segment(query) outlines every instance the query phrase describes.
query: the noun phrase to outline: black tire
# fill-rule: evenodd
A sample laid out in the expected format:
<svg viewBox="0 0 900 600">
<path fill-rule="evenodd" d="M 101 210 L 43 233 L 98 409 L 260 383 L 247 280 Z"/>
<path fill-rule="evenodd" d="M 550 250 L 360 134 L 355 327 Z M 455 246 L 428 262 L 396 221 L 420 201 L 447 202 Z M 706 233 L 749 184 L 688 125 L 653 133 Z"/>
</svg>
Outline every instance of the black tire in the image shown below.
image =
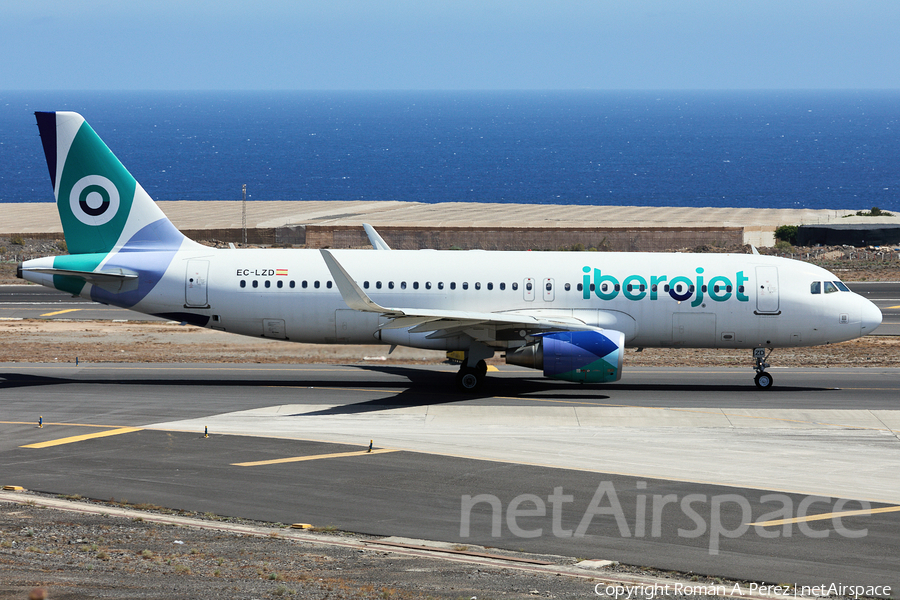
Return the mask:
<svg viewBox="0 0 900 600">
<path fill-rule="evenodd" d="M 755 377 L 755 383 L 757 388 L 766 390 L 771 388 L 774 382 L 772 375 L 764 371 L 758 373 Z"/>
<path fill-rule="evenodd" d="M 486 376 L 487 370 L 487 363 L 483 360 L 479 360 L 475 367 L 475 369 L 481 379 Z"/>
<path fill-rule="evenodd" d="M 470 367 L 462 367 L 458 373 L 456 379 L 458 389 L 463 392 L 470 393 L 477 391 L 481 386 L 483 382 L 484 376 L 479 374 L 478 370 Z"/>
</svg>

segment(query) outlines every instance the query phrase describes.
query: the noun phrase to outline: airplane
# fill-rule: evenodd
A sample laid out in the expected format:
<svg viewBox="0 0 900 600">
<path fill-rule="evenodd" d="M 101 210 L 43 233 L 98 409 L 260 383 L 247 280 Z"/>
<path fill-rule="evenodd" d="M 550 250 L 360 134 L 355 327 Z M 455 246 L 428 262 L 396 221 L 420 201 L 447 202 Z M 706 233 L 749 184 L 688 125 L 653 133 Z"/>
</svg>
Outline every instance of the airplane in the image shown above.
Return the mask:
<svg viewBox="0 0 900 600">
<path fill-rule="evenodd" d="M 36 118 L 69 254 L 20 262 L 16 273 L 23 279 L 98 302 L 225 332 L 305 343 L 390 345 L 463 352 L 456 385 L 464 392 L 478 391 L 487 376 L 486 360 L 503 351 L 507 363 L 541 370 L 547 378 L 584 383 L 616 382 L 621 378 L 625 347 L 726 348 L 752 349 L 757 388 L 772 388 L 768 359 L 773 349 L 836 343 L 869 334 L 881 324 L 882 314 L 872 302 L 856 294 L 828 270 L 799 261 L 753 254 L 393 250 L 370 225 L 365 226 L 374 249 L 214 249 L 187 238 L 174 226 L 79 113 L 70 112 L 36 112 Z"/>
</svg>

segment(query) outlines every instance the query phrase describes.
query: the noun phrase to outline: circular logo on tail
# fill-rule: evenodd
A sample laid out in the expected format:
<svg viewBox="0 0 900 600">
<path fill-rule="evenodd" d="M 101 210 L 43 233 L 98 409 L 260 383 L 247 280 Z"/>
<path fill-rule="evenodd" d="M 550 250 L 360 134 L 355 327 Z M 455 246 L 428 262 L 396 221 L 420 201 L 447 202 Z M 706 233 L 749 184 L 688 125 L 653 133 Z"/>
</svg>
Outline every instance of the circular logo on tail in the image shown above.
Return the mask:
<svg viewBox="0 0 900 600">
<path fill-rule="evenodd" d="M 102 225 L 110 221 L 116 214 L 120 205 L 120 196 L 116 187 L 108 178 L 98 175 L 90 175 L 82 178 L 74 185 L 70 194 L 70 207 L 73 214 L 78 220 L 87 225 L 96 226 Z"/>
</svg>

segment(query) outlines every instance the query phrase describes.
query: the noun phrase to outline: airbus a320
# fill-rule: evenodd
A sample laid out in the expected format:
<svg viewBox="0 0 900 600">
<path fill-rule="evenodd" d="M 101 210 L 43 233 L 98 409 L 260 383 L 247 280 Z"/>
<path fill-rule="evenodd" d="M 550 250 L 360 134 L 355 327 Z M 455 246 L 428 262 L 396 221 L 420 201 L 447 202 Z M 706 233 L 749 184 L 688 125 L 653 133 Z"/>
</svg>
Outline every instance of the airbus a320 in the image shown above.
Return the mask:
<svg viewBox="0 0 900 600">
<path fill-rule="evenodd" d="M 463 352 L 457 382 L 461 391 L 477 391 L 487 375 L 486 360 L 502 351 L 508 363 L 541 370 L 546 377 L 582 383 L 614 382 L 621 379 L 624 347 L 739 348 L 752 350 L 758 388 L 767 389 L 774 383 L 766 361 L 772 349 L 837 343 L 872 333 L 883 318 L 875 304 L 854 293 L 830 271 L 799 261 L 753 254 L 636 253 L 392 250 L 371 227 L 367 227 L 373 250 L 258 249 L 216 249 L 200 245 L 181 234 L 82 117 L 74 112 L 37 112 L 36 117 L 69 254 L 21 262 L 17 273 L 24 279 L 102 303 L 231 333 L 306 343 L 390 345 Z"/>
</svg>

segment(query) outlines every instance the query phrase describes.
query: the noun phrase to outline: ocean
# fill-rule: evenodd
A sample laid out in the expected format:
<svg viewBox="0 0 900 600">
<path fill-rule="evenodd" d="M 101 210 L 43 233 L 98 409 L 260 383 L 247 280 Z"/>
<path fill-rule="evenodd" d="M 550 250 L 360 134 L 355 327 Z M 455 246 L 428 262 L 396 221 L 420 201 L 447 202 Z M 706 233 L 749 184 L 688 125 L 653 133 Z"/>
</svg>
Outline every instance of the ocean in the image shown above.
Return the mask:
<svg viewBox="0 0 900 600">
<path fill-rule="evenodd" d="M 900 91 L 833 91 L 629 92 L 623 91 L 521 92 L 42 92 L 0 92 L 0 202 L 53 201 L 49 177 L 32 112 L 39 110 L 74 110 L 81 113 L 142 185 L 157 200 L 238 200 L 244 183 L 250 200 L 393 200 L 435 203 L 448 201 L 596 205 L 853 209 L 882 208 L 900 213 Z"/>
</svg>

